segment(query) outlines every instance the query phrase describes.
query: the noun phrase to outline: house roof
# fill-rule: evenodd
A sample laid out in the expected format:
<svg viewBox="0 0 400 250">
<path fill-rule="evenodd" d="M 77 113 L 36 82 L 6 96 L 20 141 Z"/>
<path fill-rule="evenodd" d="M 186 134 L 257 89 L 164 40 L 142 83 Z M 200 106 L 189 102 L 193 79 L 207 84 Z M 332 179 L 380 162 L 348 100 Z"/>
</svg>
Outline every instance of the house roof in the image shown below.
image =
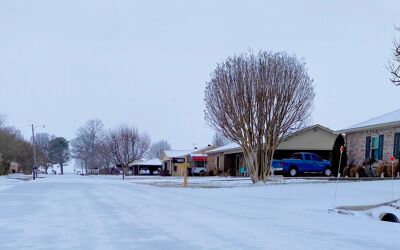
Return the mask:
<svg viewBox="0 0 400 250">
<path fill-rule="evenodd" d="M 132 163 L 131 165 L 148 166 L 162 166 L 162 161 L 157 158 L 153 158 L 155 159 L 145 160 L 139 160 Z"/>
<path fill-rule="evenodd" d="M 192 156 L 190 157 L 200 157 L 207 156 L 207 154 L 201 154 L 195 153 L 197 154 L 192 153 L 188 155 Z"/>
<path fill-rule="evenodd" d="M 236 143 L 232 143 L 225 145 L 208 151 L 206 152 L 207 154 L 214 153 L 218 153 L 230 151 L 239 150 L 241 149 L 240 145 L 239 145 Z"/>
<path fill-rule="evenodd" d="M 229 152 L 231 153 L 243 150 L 239 147 L 241 146 L 236 143 L 231 143 L 224 146 L 219 147 L 215 149 L 207 151 L 206 153 L 210 154 L 211 153 L 216 153 Z M 285 141 L 289 139 L 291 137 L 305 132 L 312 129 L 317 128 L 321 129 L 333 134 L 335 133 L 334 131 L 330 129 L 319 124 L 315 124 L 315 125 L 310 126 L 302 129 L 293 133 L 289 134 L 288 135 L 284 137 L 283 141 Z M 279 145 L 278 148 L 279 150 Z"/>
<path fill-rule="evenodd" d="M 377 117 L 375 117 L 370 119 L 353 125 L 349 127 L 339 131 L 340 132 L 353 132 L 379 127 L 383 127 L 387 126 L 400 124 L 400 109 L 388 113 Z"/>
<path fill-rule="evenodd" d="M 164 153 L 166 157 L 170 158 L 177 157 L 181 157 L 189 154 L 193 152 L 193 150 L 165 150 Z"/>
<path fill-rule="evenodd" d="M 336 132 L 332 130 L 319 124 L 315 124 L 315 125 L 310 126 L 299 130 L 295 132 L 289 134 L 284 137 L 283 141 L 286 140 L 291 137 L 295 135 L 297 135 L 301 133 L 303 133 L 309 130 L 311 130 L 315 128 L 319 128 L 333 134 Z"/>
</svg>

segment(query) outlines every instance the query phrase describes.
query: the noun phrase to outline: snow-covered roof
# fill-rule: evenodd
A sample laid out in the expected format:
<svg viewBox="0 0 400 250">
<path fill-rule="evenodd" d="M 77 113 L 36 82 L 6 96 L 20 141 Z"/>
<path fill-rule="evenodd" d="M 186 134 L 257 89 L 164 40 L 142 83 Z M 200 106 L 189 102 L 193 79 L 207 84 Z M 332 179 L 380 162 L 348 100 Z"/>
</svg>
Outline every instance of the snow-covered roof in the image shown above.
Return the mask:
<svg viewBox="0 0 400 250">
<path fill-rule="evenodd" d="M 205 157 L 208 155 L 206 154 L 201 154 L 195 153 L 197 154 L 190 154 L 191 157 Z"/>
<path fill-rule="evenodd" d="M 206 152 L 207 154 L 212 153 L 218 153 L 228 151 L 236 150 L 240 150 L 242 148 L 236 143 L 232 143 L 225 145 L 208 151 Z"/>
<path fill-rule="evenodd" d="M 388 113 L 371 119 L 361 122 L 349 127 L 342 130 L 339 131 L 341 132 L 353 132 L 371 128 L 380 127 L 384 126 L 397 124 L 400 123 L 400 109 Z"/>
<path fill-rule="evenodd" d="M 177 157 L 181 157 L 189 154 L 194 151 L 192 150 L 165 150 L 164 153 L 166 157 L 170 158 Z"/>
<path fill-rule="evenodd" d="M 231 143 L 224 146 L 219 147 L 212 150 L 207 151 L 206 153 L 210 154 L 215 153 L 220 153 L 224 152 L 235 153 L 242 150 L 240 146 L 236 143 Z M 310 126 L 297 131 L 288 135 L 284 137 L 284 140 L 288 140 L 290 137 L 303 133 L 307 131 L 315 128 L 319 128 L 333 134 L 335 132 L 330 129 L 319 124 L 315 124 L 315 125 Z"/>
<path fill-rule="evenodd" d="M 139 160 L 132 163 L 131 165 L 148 166 L 162 166 L 162 163 L 160 159 L 156 158 L 148 160 Z"/>
</svg>

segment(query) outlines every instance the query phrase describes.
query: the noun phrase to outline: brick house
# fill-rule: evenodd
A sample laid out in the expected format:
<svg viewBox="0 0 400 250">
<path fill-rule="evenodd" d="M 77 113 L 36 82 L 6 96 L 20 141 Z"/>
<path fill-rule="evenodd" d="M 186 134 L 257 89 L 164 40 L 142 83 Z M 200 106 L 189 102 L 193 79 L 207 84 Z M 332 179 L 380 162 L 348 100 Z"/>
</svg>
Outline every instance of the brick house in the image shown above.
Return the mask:
<svg viewBox="0 0 400 250">
<path fill-rule="evenodd" d="M 349 164 L 351 162 L 357 164 L 361 164 L 368 158 L 373 158 L 377 161 L 381 160 L 387 162 L 392 154 L 397 160 L 399 157 L 400 129 L 400 109 L 368 120 L 354 125 L 348 128 L 341 130 L 340 132 L 345 134 Z"/>
</svg>

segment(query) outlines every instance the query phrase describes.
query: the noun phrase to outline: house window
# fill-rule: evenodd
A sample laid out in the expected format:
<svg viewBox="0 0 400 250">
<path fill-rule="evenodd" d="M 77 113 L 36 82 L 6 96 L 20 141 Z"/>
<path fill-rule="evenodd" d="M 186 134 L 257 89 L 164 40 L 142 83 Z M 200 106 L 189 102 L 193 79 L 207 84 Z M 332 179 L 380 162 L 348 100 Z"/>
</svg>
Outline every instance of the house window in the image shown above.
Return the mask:
<svg viewBox="0 0 400 250">
<path fill-rule="evenodd" d="M 174 165 L 174 168 L 173 168 L 175 172 L 177 171 L 177 167 L 178 166 Z"/>
<path fill-rule="evenodd" d="M 379 136 L 373 136 L 375 137 L 371 137 L 371 158 L 375 159 L 376 160 L 380 159 L 379 158 Z"/>
<path fill-rule="evenodd" d="M 400 138 L 400 133 L 395 133 L 394 140 L 394 145 L 393 156 L 397 159 L 399 158 L 399 154 Z"/>
<path fill-rule="evenodd" d="M 218 170 L 220 167 L 220 158 L 218 155 L 216 158 L 216 166 Z"/>
</svg>

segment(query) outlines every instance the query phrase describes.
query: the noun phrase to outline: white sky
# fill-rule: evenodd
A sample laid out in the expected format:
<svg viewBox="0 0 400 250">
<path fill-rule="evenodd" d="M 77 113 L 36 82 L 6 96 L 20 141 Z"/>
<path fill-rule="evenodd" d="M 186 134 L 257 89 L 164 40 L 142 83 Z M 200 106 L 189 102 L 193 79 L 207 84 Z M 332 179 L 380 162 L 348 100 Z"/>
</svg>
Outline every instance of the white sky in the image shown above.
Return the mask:
<svg viewBox="0 0 400 250">
<path fill-rule="evenodd" d="M 392 42 L 396 35 L 394 25 L 400 25 L 400 1 L 175 1 L 10 1 L 2 0 L 0 6 L 0 113 L 7 114 L 9 123 L 18 126 L 27 137 L 30 132 L 28 125 L 32 123 L 47 125 L 43 131 L 70 139 L 74 136 L 75 130 L 91 118 L 101 119 L 109 129 L 121 123 L 135 124 L 140 130 L 149 132 L 153 141 L 167 139 L 174 148 L 191 148 L 193 143 L 202 146 L 211 142 L 213 132 L 204 121 L 203 93 L 205 84 L 216 64 L 228 56 L 248 49 L 259 50 L 287 51 L 305 59 L 316 86 L 315 108 L 313 118 L 315 122 L 334 129 L 339 129 L 384 113 L 400 108 L 400 87 L 395 87 L 388 81 L 389 75 L 385 67 L 391 55 Z"/>
</svg>

